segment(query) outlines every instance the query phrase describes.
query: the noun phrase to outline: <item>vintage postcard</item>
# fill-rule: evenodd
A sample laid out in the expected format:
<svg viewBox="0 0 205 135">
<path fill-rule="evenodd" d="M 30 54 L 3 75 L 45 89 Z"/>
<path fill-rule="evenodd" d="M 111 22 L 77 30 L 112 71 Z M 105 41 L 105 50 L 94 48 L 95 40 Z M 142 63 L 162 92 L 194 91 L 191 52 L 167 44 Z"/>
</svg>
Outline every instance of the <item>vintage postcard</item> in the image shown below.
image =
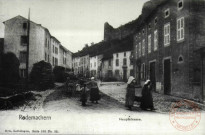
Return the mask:
<svg viewBox="0 0 205 135">
<path fill-rule="evenodd" d="M 199 0 L 0 0 L 0 134 L 4 135 L 11 134 L 33 135 L 72 134 L 108 134 L 171 135 L 183 135 L 205 135 L 205 129 L 205 13 L 205 0 Z"/>
</svg>

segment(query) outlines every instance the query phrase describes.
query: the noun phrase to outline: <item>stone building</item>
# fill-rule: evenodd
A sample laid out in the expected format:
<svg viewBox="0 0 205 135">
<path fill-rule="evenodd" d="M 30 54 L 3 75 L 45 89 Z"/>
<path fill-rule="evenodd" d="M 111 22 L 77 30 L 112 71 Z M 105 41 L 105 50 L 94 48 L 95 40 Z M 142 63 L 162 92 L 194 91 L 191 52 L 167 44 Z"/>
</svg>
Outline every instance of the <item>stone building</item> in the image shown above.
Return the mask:
<svg viewBox="0 0 205 135">
<path fill-rule="evenodd" d="M 116 79 L 122 81 L 120 80 L 127 81 L 127 78 L 128 80 L 129 76 L 133 76 L 134 75 L 133 72 L 133 65 L 130 60 L 131 52 L 132 51 L 122 51 L 124 52 L 119 52 L 113 53 L 113 77 L 114 75 Z"/>
<path fill-rule="evenodd" d="M 143 83 L 146 79 L 150 79 L 152 81 L 154 89 L 158 92 L 161 93 L 183 97 L 200 101 L 204 101 L 205 97 L 205 93 L 204 89 L 201 89 L 201 80 L 200 75 L 202 74 L 202 70 L 200 66 L 200 60 L 199 53 L 194 52 L 201 46 L 204 46 L 204 38 L 205 34 L 204 29 L 205 25 L 205 1 L 199 0 L 200 1 L 190 0 L 176 0 L 168 1 L 170 0 L 156 1 L 151 0 L 144 5 L 143 10 L 149 10 L 149 13 L 146 12 L 146 15 L 140 15 L 145 17 L 138 18 L 138 22 L 140 22 L 134 36 L 134 66 L 135 76 L 139 83 Z M 147 8 L 151 6 L 151 9 Z"/>
<path fill-rule="evenodd" d="M 112 54 L 109 55 L 108 53 L 106 56 L 105 54 L 101 60 L 102 62 L 102 66 L 101 70 L 102 74 L 102 78 L 100 78 L 104 81 L 110 81 L 107 79 L 113 78 L 113 59 Z"/>
<path fill-rule="evenodd" d="M 60 56 L 59 52 L 60 48 L 61 45 L 59 40 L 52 36 L 51 37 L 51 46 L 50 50 L 52 50 L 48 52 L 51 52 L 52 56 L 51 54 L 52 57 L 49 59 L 51 59 L 50 62 L 51 62 L 53 67 L 55 66 L 59 66 L 59 62 Z M 46 58 L 45 59 L 46 61 Z"/>
<path fill-rule="evenodd" d="M 73 71 L 75 75 L 79 74 L 80 68 L 79 64 L 80 66 L 80 57 L 75 55 L 75 53 L 72 58 L 73 67 Z"/>
<path fill-rule="evenodd" d="M 41 25 L 34 22 L 30 21 L 29 52 L 29 72 L 31 71 L 33 64 L 43 60 L 50 63 L 54 66 L 59 65 L 59 60 L 61 57 L 59 56 L 59 52 L 60 42 L 54 37 L 50 34 L 49 30 Z M 27 40 L 28 20 L 20 15 L 3 22 L 5 26 L 4 48 L 4 52 L 12 52 L 19 58 L 20 64 L 20 75 L 21 77 L 25 77 L 26 73 L 26 68 L 27 48 L 27 44 L 28 44 Z M 67 63 L 72 63 L 72 61 L 71 61 Z"/>
<path fill-rule="evenodd" d="M 135 27 L 137 22 L 135 21 L 137 20 L 134 20 L 130 22 L 120 26 L 121 27 L 115 28 L 112 27 L 114 26 L 111 26 L 107 21 L 104 25 L 104 41 L 108 41 L 116 39 L 122 39 L 133 34 L 134 34 L 136 28 Z"/>
<path fill-rule="evenodd" d="M 96 78 L 100 78 L 101 76 L 101 67 L 102 61 L 101 60 L 103 57 L 102 53 L 101 55 L 97 55 L 93 56 L 90 57 L 90 76 L 92 76 Z"/>
<path fill-rule="evenodd" d="M 60 44 L 59 51 L 59 66 L 65 67 L 67 69 L 72 69 L 72 52 L 71 52 L 63 46 L 61 45 Z"/>
<path fill-rule="evenodd" d="M 80 71 L 79 69 L 79 74 L 83 75 L 85 77 L 89 77 L 90 73 L 90 68 L 89 70 L 90 64 L 90 58 L 89 54 L 85 54 L 81 56 L 80 57 L 79 67 Z"/>
</svg>

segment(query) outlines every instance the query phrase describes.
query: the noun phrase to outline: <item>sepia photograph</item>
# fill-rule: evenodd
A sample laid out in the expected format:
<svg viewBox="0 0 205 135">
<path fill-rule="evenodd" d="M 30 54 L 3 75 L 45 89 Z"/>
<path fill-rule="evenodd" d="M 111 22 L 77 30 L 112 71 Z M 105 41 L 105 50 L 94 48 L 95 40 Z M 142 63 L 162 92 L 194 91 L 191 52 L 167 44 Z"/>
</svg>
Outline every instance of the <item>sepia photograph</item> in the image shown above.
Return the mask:
<svg viewBox="0 0 205 135">
<path fill-rule="evenodd" d="M 92 134 L 159 135 L 205 135 L 205 0 L 0 0 L 0 135 L 15 134 L 25 135 L 80 134 Z"/>
</svg>

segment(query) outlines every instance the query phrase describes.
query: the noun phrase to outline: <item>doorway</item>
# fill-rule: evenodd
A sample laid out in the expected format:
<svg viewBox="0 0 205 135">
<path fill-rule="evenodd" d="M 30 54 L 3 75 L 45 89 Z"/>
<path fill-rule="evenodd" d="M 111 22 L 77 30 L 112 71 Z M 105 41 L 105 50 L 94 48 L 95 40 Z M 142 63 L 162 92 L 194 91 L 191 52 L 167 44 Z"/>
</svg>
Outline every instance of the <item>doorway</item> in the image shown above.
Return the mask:
<svg viewBox="0 0 205 135">
<path fill-rule="evenodd" d="M 156 72 L 155 66 L 156 68 L 156 62 L 151 62 L 150 65 L 150 82 L 151 80 L 153 90 L 156 91 L 156 75 L 155 70 Z"/>
<path fill-rule="evenodd" d="M 123 81 L 126 82 L 127 80 L 127 70 L 125 69 L 123 69 Z"/>
<path fill-rule="evenodd" d="M 164 62 L 164 94 L 170 95 L 171 93 L 171 60 L 169 59 L 165 59 Z"/>
</svg>

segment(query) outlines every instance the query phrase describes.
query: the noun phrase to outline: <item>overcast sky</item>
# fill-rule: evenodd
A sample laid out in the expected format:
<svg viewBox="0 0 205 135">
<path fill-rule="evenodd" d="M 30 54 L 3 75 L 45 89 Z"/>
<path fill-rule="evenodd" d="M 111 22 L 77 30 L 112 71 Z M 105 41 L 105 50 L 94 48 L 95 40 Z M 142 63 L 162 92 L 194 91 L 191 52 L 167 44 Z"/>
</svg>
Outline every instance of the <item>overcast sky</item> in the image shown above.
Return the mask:
<svg viewBox="0 0 205 135">
<path fill-rule="evenodd" d="M 31 8 L 31 20 L 37 23 L 41 24 L 45 27 L 49 29 L 50 33 L 58 39 L 61 43 L 64 46 L 72 52 L 76 52 L 82 49 L 86 43 L 90 45 L 91 42 L 97 43 L 103 40 L 104 28 L 104 23 L 107 22 L 115 28 L 120 26 L 137 18 L 141 14 L 142 6 L 148 0 L 0 0 L 0 37 L 4 37 L 4 26 L 2 22 L 18 15 L 28 18 L 28 9 Z"/>
</svg>

